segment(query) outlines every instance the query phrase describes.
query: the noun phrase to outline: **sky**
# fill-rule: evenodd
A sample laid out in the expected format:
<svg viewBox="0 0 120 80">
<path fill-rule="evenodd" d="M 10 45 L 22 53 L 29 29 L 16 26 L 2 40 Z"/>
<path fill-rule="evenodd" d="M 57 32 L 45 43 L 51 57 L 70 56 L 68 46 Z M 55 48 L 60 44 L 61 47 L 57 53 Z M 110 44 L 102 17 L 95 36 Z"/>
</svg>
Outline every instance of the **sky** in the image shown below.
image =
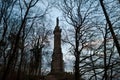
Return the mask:
<svg viewBox="0 0 120 80">
<path fill-rule="evenodd" d="M 68 25 L 64 23 L 62 15 L 62 12 L 56 8 L 54 6 L 50 11 L 49 9 L 50 15 L 49 14 L 50 19 L 53 19 L 51 21 L 52 25 L 50 26 L 52 29 L 53 31 L 56 25 L 56 18 L 59 17 L 60 23 L 59 21 L 59 26 L 63 29 L 65 29 L 68 28 Z M 74 59 L 74 57 L 70 55 L 70 53 L 68 51 L 69 44 L 68 46 L 64 45 L 62 45 L 62 50 L 64 58 L 64 61 L 69 64 L 65 64 L 68 66 L 73 66 L 73 64 L 70 60 Z M 52 50 L 54 46 L 53 47 L 54 42 L 52 38 L 51 40 Z M 69 72 L 72 68 L 69 67 L 66 68 Z M 62 32 L 63 35 L 64 30 Z M 96 45 L 98 43 L 97 41 Z M 52 0 L 48 0 L 50 1 Z M 58 1 L 59 0 L 57 0 L 57 1 Z M 103 17 L 102 16 L 102 18 L 103 18 Z"/>
</svg>

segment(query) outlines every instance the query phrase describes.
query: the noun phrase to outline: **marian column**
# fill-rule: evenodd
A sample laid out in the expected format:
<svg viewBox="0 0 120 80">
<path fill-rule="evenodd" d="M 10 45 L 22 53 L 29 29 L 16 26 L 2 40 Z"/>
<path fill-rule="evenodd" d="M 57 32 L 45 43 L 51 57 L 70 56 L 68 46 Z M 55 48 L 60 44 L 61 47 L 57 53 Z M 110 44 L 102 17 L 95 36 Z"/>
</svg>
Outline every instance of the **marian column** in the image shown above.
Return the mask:
<svg viewBox="0 0 120 80">
<path fill-rule="evenodd" d="M 59 26 L 59 20 L 57 17 L 56 22 L 56 26 L 53 33 L 54 33 L 54 48 L 52 57 L 51 70 L 52 73 L 59 73 L 64 72 L 63 61 L 63 57 L 61 47 L 61 31 L 62 31 Z"/>
</svg>

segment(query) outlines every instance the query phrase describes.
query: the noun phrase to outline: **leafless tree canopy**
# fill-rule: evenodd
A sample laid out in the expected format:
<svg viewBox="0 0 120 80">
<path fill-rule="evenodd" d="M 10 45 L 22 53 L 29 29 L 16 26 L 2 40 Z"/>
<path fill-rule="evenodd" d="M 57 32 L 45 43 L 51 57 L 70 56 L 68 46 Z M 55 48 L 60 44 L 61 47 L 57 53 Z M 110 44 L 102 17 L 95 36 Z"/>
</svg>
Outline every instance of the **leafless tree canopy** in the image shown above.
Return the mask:
<svg viewBox="0 0 120 80">
<path fill-rule="evenodd" d="M 69 64 L 68 68 L 72 69 L 70 74 L 74 75 L 74 80 L 119 80 L 120 78 L 120 35 L 120 0 L 0 0 L 0 80 L 37 80 L 42 79 L 44 80 L 47 74 L 50 70 L 52 49 L 53 43 L 53 38 L 52 27 L 54 27 L 53 19 L 57 14 L 52 13 L 61 13 L 60 18 L 59 24 L 62 29 L 62 40 L 63 46 L 67 48 L 62 50 L 68 53 L 62 52 L 67 56 L 63 56 L 67 61 L 66 65 Z"/>
</svg>

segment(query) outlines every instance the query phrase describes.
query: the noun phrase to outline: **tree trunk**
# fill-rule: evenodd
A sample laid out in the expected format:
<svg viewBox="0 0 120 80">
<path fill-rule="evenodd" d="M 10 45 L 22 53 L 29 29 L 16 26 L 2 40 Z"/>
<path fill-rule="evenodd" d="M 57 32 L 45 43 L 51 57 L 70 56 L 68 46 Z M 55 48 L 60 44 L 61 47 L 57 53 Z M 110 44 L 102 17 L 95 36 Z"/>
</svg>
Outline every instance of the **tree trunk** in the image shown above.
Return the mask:
<svg viewBox="0 0 120 80">
<path fill-rule="evenodd" d="M 79 55 L 76 56 L 75 65 L 75 80 L 80 80 L 80 76 L 79 69 Z"/>
<path fill-rule="evenodd" d="M 108 78 L 107 73 L 108 68 L 107 67 L 107 56 L 106 49 L 107 51 L 106 47 L 106 43 L 107 33 L 107 23 L 106 26 L 105 30 L 104 43 L 104 73 L 103 80 L 105 77 L 105 80 L 109 79 Z"/>
<path fill-rule="evenodd" d="M 23 54 L 24 49 L 22 49 L 21 53 L 21 57 L 20 62 L 18 67 L 17 76 L 16 80 L 20 80 L 21 74 L 21 68 L 23 59 L 24 53 Z"/>
<path fill-rule="evenodd" d="M 103 0 L 99 0 L 103 11 L 108 25 L 109 25 L 109 28 L 113 38 L 115 44 L 118 52 L 119 54 L 120 57 L 120 46 L 117 38 L 113 29 L 113 27 L 108 15 L 104 5 Z"/>
<path fill-rule="evenodd" d="M 76 57 L 75 64 L 75 80 L 80 80 L 80 73 L 79 70 L 80 72 L 79 68 L 80 56 L 80 54 L 78 50 L 79 46 L 79 42 L 78 35 L 79 31 L 78 33 L 78 29 L 76 29 L 75 38 L 75 42 L 76 46 L 75 51 L 75 59 Z"/>
</svg>

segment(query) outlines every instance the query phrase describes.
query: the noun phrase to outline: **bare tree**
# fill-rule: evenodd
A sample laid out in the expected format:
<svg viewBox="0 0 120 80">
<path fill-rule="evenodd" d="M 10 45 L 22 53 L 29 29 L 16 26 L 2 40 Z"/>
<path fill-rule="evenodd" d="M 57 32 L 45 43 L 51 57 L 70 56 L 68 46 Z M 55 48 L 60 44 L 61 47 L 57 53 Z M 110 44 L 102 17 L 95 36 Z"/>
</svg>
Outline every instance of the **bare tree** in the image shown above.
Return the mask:
<svg viewBox="0 0 120 80">
<path fill-rule="evenodd" d="M 34 17 L 33 13 L 33 9 L 37 10 L 33 7 L 36 7 L 37 2 L 38 4 L 39 2 L 39 0 L 28 0 L 30 1 L 22 0 L 24 1 L 18 0 L 14 0 L 6 1 L 2 0 L 0 4 L 1 5 L 0 14 L 0 26 L 2 29 L 0 30 L 2 33 L 0 40 L 0 52 L 2 52 L 2 54 L 1 54 L 4 59 L 4 68 L 2 80 L 6 80 L 9 75 L 9 73 L 13 70 L 17 70 L 17 80 L 20 78 L 21 70 L 23 62 L 24 56 L 25 58 L 26 52 L 25 54 L 26 43 L 29 33 L 34 25 L 36 19 L 41 19 L 41 22 L 44 17 L 45 19 L 45 15 L 49 13 L 47 11 L 51 8 L 50 4 L 47 4 L 47 7 L 42 10 L 40 14 L 37 13 L 36 12 Z M 42 2 L 40 2 L 40 3 L 44 3 Z M 18 67 L 17 65 L 18 63 Z"/>
<path fill-rule="evenodd" d="M 35 32 L 32 34 L 35 34 L 31 37 L 33 37 L 31 45 L 32 47 L 31 51 L 33 56 L 33 64 L 31 64 L 35 66 L 34 67 L 30 69 L 34 69 L 34 75 L 41 75 L 42 61 L 43 52 L 42 54 L 43 51 L 45 47 L 46 49 L 48 45 L 49 47 L 49 37 L 51 34 L 51 30 L 45 28 L 45 25 L 43 25 L 39 28 L 36 28 Z"/>
<path fill-rule="evenodd" d="M 103 11 L 104 15 L 106 19 L 107 24 L 108 23 L 110 31 L 112 35 L 114 42 L 116 45 L 116 47 L 118 51 L 118 52 L 120 56 L 120 45 L 117 38 L 115 33 L 113 27 L 112 23 L 109 17 L 103 2 L 103 0 L 99 0 Z"/>
<path fill-rule="evenodd" d="M 75 58 L 75 67 L 74 65 L 75 73 L 75 80 L 80 80 L 81 78 L 80 68 L 79 64 L 80 66 L 81 54 L 84 48 L 86 43 L 87 43 L 87 40 L 88 42 L 91 34 L 93 34 L 88 32 L 91 30 L 92 26 L 87 25 L 89 24 L 88 22 L 88 20 L 89 22 L 88 17 L 91 12 L 92 7 L 92 3 L 94 2 L 86 0 L 85 1 L 79 0 L 68 0 L 70 1 L 66 0 L 63 0 L 62 6 L 61 9 L 63 13 L 63 15 L 67 23 L 71 25 L 70 26 L 74 27 L 72 29 L 74 30 L 70 30 L 73 32 L 73 36 L 72 37 L 73 41 L 71 42 L 69 39 L 63 40 L 68 43 L 72 46 L 73 50 L 70 51 L 73 51 Z M 88 4 L 86 3 L 90 3 L 88 7 L 84 9 L 83 8 L 85 7 L 82 7 Z"/>
</svg>

